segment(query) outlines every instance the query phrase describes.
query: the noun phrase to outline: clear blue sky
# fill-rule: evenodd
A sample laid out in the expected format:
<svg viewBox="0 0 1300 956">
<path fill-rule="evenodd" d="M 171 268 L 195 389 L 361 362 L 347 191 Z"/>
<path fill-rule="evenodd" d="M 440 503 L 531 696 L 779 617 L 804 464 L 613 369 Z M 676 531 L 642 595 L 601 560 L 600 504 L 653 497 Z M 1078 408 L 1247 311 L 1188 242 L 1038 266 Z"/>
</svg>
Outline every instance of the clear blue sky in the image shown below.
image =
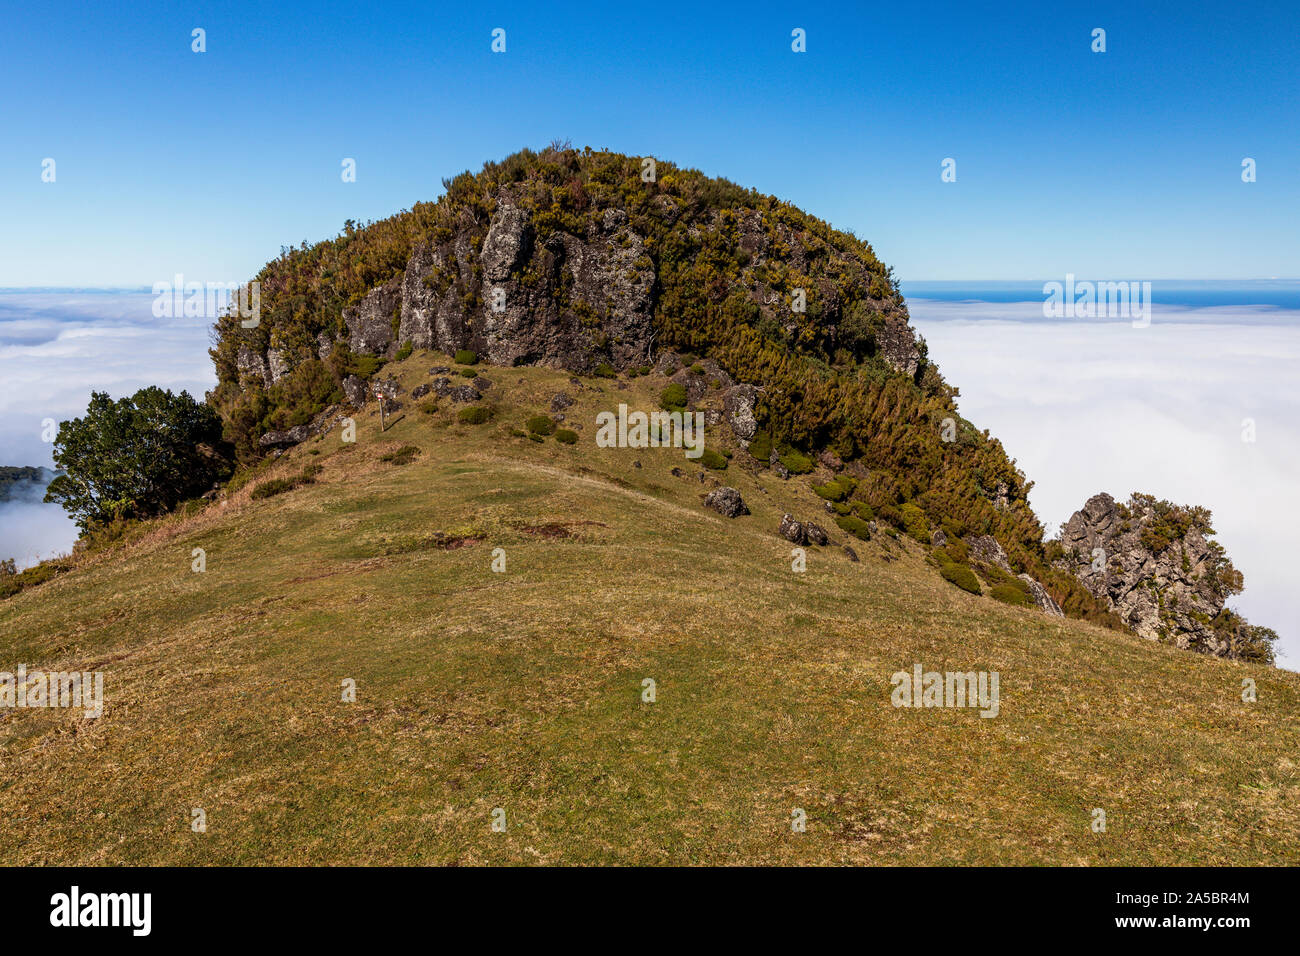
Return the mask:
<svg viewBox="0 0 1300 956">
<path fill-rule="evenodd" d="M 1043 278 L 1074 274 L 1108 279 L 1300 277 L 1300 6 L 1288 3 L 847 4 L 810 9 L 803 4 L 387 4 L 350 1 L 274 4 L 9 4 L 0 23 L 0 286 L 137 286 L 183 274 L 196 281 L 246 280 L 283 245 L 332 236 L 347 218 L 379 218 L 440 193 L 442 177 L 553 139 L 664 157 L 780 196 L 866 238 L 904 280 Z M 507 30 L 507 53 L 489 52 L 492 28 Z M 1092 28 L 1107 29 L 1107 53 L 1090 52 Z M 943 158 L 957 159 L 957 183 L 939 181 Z M 190 52 L 193 27 L 207 30 L 207 53 Z M 1257 160 L 1258 182 L 1241 183 L 1241 160 Z M 790 52 L 794 27 L 807 30 L 807 53 Z M 357 183 L 340 182 L 340 162 L 357 161 Z M 56 160 L 57 182 L 39 181 L 45 157 Z"/>
</svg>

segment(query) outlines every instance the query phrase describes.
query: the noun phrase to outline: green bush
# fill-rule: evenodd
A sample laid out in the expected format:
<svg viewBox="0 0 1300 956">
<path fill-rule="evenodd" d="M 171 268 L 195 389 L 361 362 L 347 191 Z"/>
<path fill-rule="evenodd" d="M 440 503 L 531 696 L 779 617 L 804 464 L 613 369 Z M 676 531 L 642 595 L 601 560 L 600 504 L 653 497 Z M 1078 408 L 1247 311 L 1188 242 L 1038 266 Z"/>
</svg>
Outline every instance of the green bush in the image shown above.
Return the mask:
<svg viewBox="0 0 1300 956">
<path fill-rule="evenodd" d="M 728 466 L 728 462 L 725 456 L 711 449 L 704 449 L 698 461 L 707 468 L 714 470 L 725 470 Z"/>
<path fill-rule="evenodd" d="M 673 383 L 664 388 L 660 396 L 660 404 L 663 409 L 670 411 L 684 411 L 687 403 L 687 392 L 684 385 L 677 383 Z"/>
<path fill-rule="evenodd" d="M 477 364 L 478 358 L 477 354 L 471 350 L 463 349 L 457 351 L 454 356 L 454 361 L 456 364 L 469 366 Z"/>
<path fill-rule="evenodd" d="M 1019 606 L 1030 606 L 1035 603 L 1027 591 L 1010 583 L 995 585 L 990 592 L 991 597 L 1003 603 Z"/>
<path fill-rule="evenodd" d="M 457 370 L 457 374 L 466 379 L 472 379 L 477 377 L 478 373 L 474 368 L 462 368 Z"/>
<path fill-rule="evenodd" d="M 482 424 L 488 422 L 491 417 L 491 413 L 488 408 L 481 406 L 468 406 L 461 409 L 458 414 L 458 421 L 462 424 Z"/>
<path fill-rule="evenodd" d="M 539 415 L 529 417 L 525 423 L 528 431 L 531 433 L 543 436 L 547 436 L 553 434 L 556 429 L 556 424 L 552 419 L 545 415 Z"/>
<path fill-rule="evenodd" d="M 872 508 L 863 501 L 856 501 L 852 503 L 852 511 L 860 518 L 865 521 L 871 521 L 875 520 L 875 514 Z"/>
<path fill-rule="evenodd" d="M 568 429 L 558 429 L 555 433 L 555 437 L 556 441 L 565 444 L 572 445 L 577 443 L 579 439 L 578 432 Z"/>
<path fill-rule="evenodd" d="M 428 415 L 432 415 L 438 411 L 438 406 L 435 400 L 430 399 L 420 404 L 418 408 L 421 413 Z"/>
<path fill-rule="evenodd" d="M 900 511 L 906 533 L 921 543 L 930 544 L 930 528 L 926 516 L 919 506 L 909 502 L 902 505 Z"/>
<path fill-rule="evenodd" d="M 413 345 L 410 341 L 404 343 L 398 350 L 395 355 L 395 360 L 400 362 L 409 357 L 413 351 Z"/>
<path fill-rule="evenodd" d="M 814 492 L 826 500 L 834 502 L 843 502 L 856 487 L 857 483 L 855 479 L 850 476 L 842 475 L 831 480 L 824 485 L 813 487 Z"/>
<path fill-rule="evenodd" d="M 868 523 L 852 515 L 848 515 L 835 518 L 837 526 L 845 531 L 863 540 L 870 540 L 870 529 Z"/>
<path fill-rule="evenodd" d="M 604 378 L 614 378 L 617 374 L 614 368 L 607 363 L 599 363 L 594 370 L 594 376 Z"/>
<path fill-rule="evenodd" d="M 843 502 L 834 502 L 832 506 L 836 514 L 843 516 L 850 515 L 853 511 L 852 507 L 847 503 Z"/>
<path fill-rule="evenodd" d="M 948 563 L 941 568 L 941 574 L 944 578 L 958 587 L 970 593 L 978 595 L 982 593 L 978 579 L 970 567 L 964 564 Z"/>
<path fill-rule="evenodd" d="M 760 431 L 755 434 L 749 445 L 748 451 L 751 456 L 765 464 L 769 462 L 773 447 L 771 438 L 766 432 Z"/>
<path fill-rule="evenodd" d="M 797 450 L 791 449 L 780 456 L 779 460 L 791 474 L 807 474 L 813 470 L 813 463 L 811 459 Z"/>
</svg>

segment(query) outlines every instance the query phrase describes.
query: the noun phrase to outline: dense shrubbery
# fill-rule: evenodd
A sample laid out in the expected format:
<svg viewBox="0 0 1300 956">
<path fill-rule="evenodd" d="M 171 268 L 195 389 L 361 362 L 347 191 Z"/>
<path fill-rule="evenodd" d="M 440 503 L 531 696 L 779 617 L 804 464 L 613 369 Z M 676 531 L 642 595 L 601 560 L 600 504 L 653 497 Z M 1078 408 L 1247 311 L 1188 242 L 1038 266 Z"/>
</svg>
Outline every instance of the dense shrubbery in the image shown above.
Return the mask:
<svg viewBox="0 0 1300 956">
<path fill-rule="evenodd" d="M 566 429 L 560 428 L 555 433 L 555 440 L 560 443 L 570 445 L 576 444 L 579 440 L 579 436 L 577 432 L 570 429 Z"/>
<path fill-rule="evenodd" d="M 457 420 L 462 424 L 482 424 L 488 422 L 491 417 L 491 412 L 488 408 L 481 406 L 467 406 L 459 410 Z"/>
<path fill-rule="evenodd" d="M 870 540 L 870 529 L 867 522 L 853 515 L 844 515 L 836 518 L 836 524 L 843 530 L 863 540 Z"/>
<path fill-rule="evenodd" d="M 1013 583 L 1008 582 L 995 585 L 990 592 L 990 596 L 1003 603 L 1019 606 L 1034 606 L 1034 601 L 1027 587 L 1020 587 Z M 1016 582 L 1022 585 L 1025 582 Z"/>
<path fill-rule="evenodd" d="M 477 364 L 478 360 L 478 356 L 473 350 L 458 350 L 453 357 L 456 364 L 471 366 Z"/>
</svg>

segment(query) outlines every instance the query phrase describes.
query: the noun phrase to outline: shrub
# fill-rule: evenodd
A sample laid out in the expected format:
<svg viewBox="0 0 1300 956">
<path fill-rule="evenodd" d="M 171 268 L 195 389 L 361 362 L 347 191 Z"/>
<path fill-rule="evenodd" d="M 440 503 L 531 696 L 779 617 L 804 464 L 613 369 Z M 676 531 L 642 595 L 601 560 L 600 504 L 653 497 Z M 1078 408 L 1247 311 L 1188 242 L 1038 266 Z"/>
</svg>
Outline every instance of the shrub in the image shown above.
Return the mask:
<svg viewBox="0 0 1300 956">
<path fill-rule="evenodd" d="M 696 363 L 689 368 L 689 373 L 693 375 L 704 375 L 704 369 L 700 364 Z"/>
<path fill-rule="evenodd" d="M 813 464 L 810 458 L 796 450 L 790 449 L 784 454 L 780 455 L 780 461 L 791 474 L 807 474 L 813 470 Z"/>
<path fill-rule="evenodd" d="M 863 501 L 856 501 L 852 503 L 852 509 L 853 513 L 863 520 L 868 522 L 875 520 L 875 514 L 872 508 Z"/>
<path fill-rule="evenodd" d="M 950 536 L 944 549 L 951 556 L 952 560 L 960 563 L 964 563 L 968 560 L 969 554 L 969 548 L 965 541 L 960 538 L 955 538 Z"/>
<path fill-rule="evenodd" d="M 545 415 L 538 415 L 529 417 L 525 423 L 528 431 L 531 433 L 543 436 L 551 435 L 556 429 L 556 424 L 552 419 Z"/>
<path fill-rule="evenodd" d="M 478 373 L 474 368 L 462 368 L 457 370 L 458 375 L 467 379 L 472 379 L 477 377 Z"/>
<path fill-rule="evenodd" d="M 852 515 L 841 516 L 836 518 L 836 523 L 840 528 L 849 533 L 862 540 L 870 540 L 870 529 L 868 523 Z"/>
<path fill-rule="evenodd" d="M 435 414 L 438 410 L 438 406 L 435 400 L 431 399 L 422 403 L 418 406 L 420 412 L 427 415 Z"/>
<path fill-rule="evenodd" d="M 1034 602 L 1026 590 L 1009 583 L 995 585 L 990 592 L 991 597 L 1003 603 L 1018 606 L 1031 606 Z"/>
<path fill-rule="evenodd" d="M 772 450 L 772 442 L 770 437 L 766 432 L 758 431 L 751 441 L 748 450 L 751 456 L 765 464 L 769 461 Z"/>
<path fill-rule="evenodd" d="M 928 520 L 919 506 L 909 502 L 901 506 L 900 513 L 903 522 L 904 528 L 909 535 L 921 543 L 928 544 L 930 540 L 930 532 Z"/>
<path fill-rule="evenodd" d="M 579 439 L 577 432 L 569 429 L 558 429 L 555 433 L 555 440 L 563 444 L 572 445 L 577 443 Z"/>
<path fill-rule="evenodd" d="M 660 404 L 663 409 L 670 411 L 684 411 L 687 403 L 687 392 L 684 385 L 677 383 L 673 383 L 664 388 L 660 396 Z"/>
<path fill-rule="evenodd" d="M 398 350 L 395 355 L 395 360 L 400 362 L 409 357 L 413 351 L 413 345 L 410 341 L 404 343 Z"/>
<path fill-rule="evenodd" d="M 944 578 L 958 587 L 970 593 L 978 595 L 982 593 L 978 579 L 970 567 L 964 564 L 950 563 L 944 565 L 941 569 L 941 574 Z"/>
<path fill-rule="evenodd" d="M 614 368 L 607 363 L 599 363 L 594 370 L 594 376 L 604 378 L 614 378 L 617 374 Z"/>
<path fill-rule="evenodd" d="M 728 461 L 724 456 L 711 449 L 704 449 L 698 461 L 707 468 L 714 470 L 725 470 L 728 466 Z"/>
<path fill-rule="evenodd" d="M 469 366 L 477 364 L 478 358 L 477 354 L 471 350 L 463 349 L 457 351 L 454 356 L 454 361 L 456 364 Z"/>
<path fill-rule="evenodd" d="M 292 478 L 275 478 L 261 483 L 255 487 L 251 493 L 251 499 L 262 499 L 274 496 L 291 490 L 299 486 L 299 480 Z"/>
<path fill-rule="evenodd" d="M 459 410 L 458 417 L 458 421 L 462 424 L 482 424 L 488 422 L 491 417 L 491 413 L 488 408 L 481 406 L 467 406 Z"/>
<path fill-rule="evenodd" d="M 843 502 L 856 487 L 856 480 L 849 476 L 840 476 L 820 486 L 813 485 L 814 492 L 826 500 L 834 502 Z"/>
<path fill-rule="evenodd" d="M 409 463 L 420 453 L 420 449 L 416 446 L 407 444 L 394 451 L 381 456 L 381 461 L 398 465 L 404 465 Z"/>
</svg>

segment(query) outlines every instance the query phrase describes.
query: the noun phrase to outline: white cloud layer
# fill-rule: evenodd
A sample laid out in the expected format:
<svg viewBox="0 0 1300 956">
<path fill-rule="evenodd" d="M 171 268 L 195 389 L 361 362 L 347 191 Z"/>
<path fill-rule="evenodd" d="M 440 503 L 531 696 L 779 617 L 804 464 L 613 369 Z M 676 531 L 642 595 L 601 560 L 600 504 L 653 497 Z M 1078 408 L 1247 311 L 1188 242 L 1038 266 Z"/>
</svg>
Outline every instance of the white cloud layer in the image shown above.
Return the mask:
<svg viewBox="0 0 1300 956">
<path fill-rule="evenodd" d="M 185 388 L 198 398 L 215 385 L 215 375 L 207 352 L 209 319 L 156 319 L 152 313 L 153 295 L 141 292 L 0 292 L 0 465 L 53 467 L 51 444 L 42 440 L 42 420 L 61 421 L 84 413 L 91 391 L 105 391 L 117 399 L 151 383 L 177 392 Z M 70 549 L 77 536 L 75 525 L 58 505 L 23 501 L 0 508 L 0 557 L 17 557 L 22 567 Z"/>
<path fill-rule="evenodd" d="M 1300 668 L 1300 623 L 1294 591 L 1293 552 L 1300 535 L 1300 511 L 1294 505 L 1300 462 L 1300 392 L 1295 386 L 1300 347 L 1300 313 L 1269 308 L 1157 309 L 1149 328 L 1135 328 L 1127 321 L 1091 322 L 1042 319 L 1041 302 L 1008 304 L 910 299 L 910 315 L 946 379 L 959 387 L 962 415 L 998 437 L 1035 485 L 1029 499 L 1051 535 L 1092 495 L 1103 490 L 1122 500 L 1135 490 L 1212 509 L 1217 536 L 1246 580 L 1246 591 L 1229 603 L 1253 621 L 1278 631 L 1279 664 Z M 1254 421 L 1255 442 L 1242 441 L 1246 419 Z"/>
</svg>

